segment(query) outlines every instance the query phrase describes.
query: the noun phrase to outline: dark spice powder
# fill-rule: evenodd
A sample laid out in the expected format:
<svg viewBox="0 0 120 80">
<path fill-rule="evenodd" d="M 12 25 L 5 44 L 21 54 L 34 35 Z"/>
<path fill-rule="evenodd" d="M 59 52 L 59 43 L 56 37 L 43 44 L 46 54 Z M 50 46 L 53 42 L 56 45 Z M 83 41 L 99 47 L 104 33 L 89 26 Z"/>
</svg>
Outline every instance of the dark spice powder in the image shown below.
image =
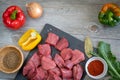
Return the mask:
<svg viewBox="0 0 120 80">
<path fill-rule="evenodd" d="M 3 64 L 6 68 L 11 69 L 16 69 L 18 66 L 20 62 L 20 60 L 18 52 L 14 51 L 9 51 L 11 52 L 7 52 L 9 53 L 5 55 L 3 60 Z"/>
</svg>

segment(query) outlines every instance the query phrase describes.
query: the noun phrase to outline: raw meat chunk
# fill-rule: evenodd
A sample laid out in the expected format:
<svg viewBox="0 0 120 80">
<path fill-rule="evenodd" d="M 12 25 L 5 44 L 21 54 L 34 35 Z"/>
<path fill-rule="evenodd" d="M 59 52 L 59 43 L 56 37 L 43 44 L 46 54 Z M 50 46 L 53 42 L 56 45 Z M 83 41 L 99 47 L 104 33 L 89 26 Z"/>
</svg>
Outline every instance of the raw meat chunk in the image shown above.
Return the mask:
<svg viewBox="0 0 120 80">
<path fill-rule="evenodd" d="M 63 38 L 58 41 L 55 47 L 57 49 L 60 51 L 63 50 L 63 49 L 68 47 L 69 45 L 69 44 L 67 39 L 63 37 Z"/>
<path fill-rule="evenodd" d="M 67 60 L 66 59 L 65 64 L 64 66 L 69 69 L 72 69 L 73 65 L 74 65 L 72 61 L 71 60 Z"/>
<path fill-rule="evenodd" d="M 63 49 L 60 53 L 61 57 L 65 60 L 67 60 L 71 58 L 72 56 L 72 49 L 68 48 Z"/>
<path fill-rule="evenodd" d="M 59 76 L 52 72 L 49 72 L 49 76 L 48 76 L 47 80 L 62 80 Z"/>
<path fill-rule="evenodd" d="M 59 76 L 61 76 L 61 72 L 59 68 L 57 67 L 54 68 L 49 70 L 49 72 L 53 72 L 55 74 Z"/>
<path fill-rule="evenodd" d="M 55 62 L 51 59 L 47 57 L 43 56 L 41 59 L 41 64 L 43 69 L 47 70 L 55 68 L 56 66 Z"/>
<path fill-rule="evenodd" d="M 40 67 L 36 69 L 36 75 L 31 79 L 34 80 L 44 80 L 45 76 L 44 70 Z"/>
<path fill-rule="evenodd" d="M 72 52 L 72 57 L 71 61 L 75 64 L 79 63 L 84 60 L 85 60 L 84 52 L 83 54 L 80 50 L 76 49 L 73 51 Z"/>
<path fill-rule="evenodd" d="M 36 74 L 36 68 L 33 62 L 31 61 L 30 61 L 24 66 L 23 70 L 23 74 L 25 77 L 26 75 L 28 79 L 29 79 L 33 78 Z"/>
<path fill-rule="evenodd" d="M 80 80 L 83 74 L 83 69 L 81 65 L 78 64 L 74 66 L 73 69 L 73 76 L 74 80 Z"/>
<path fill-rule="evenodd" d="M 48 36 L 45 42 L 51 45 L 55 46 L 59 39 L 59 36 L 51 32 L 50 33 L 49 31 Z"/>
<path fill-rule="evenodd" d="M 44 80 L 47 80 L 48 76 L 49 76 L 48 71 L 43 69 L 45 74 L 45 76 Z"/>
<path fill-rule="evenodd" d="M 49 44 L 39 44 L 38 47 L 38 54 L 46 56 L 49 56 L 51 53 L 51 49 Z"/>
<path fill-rule="evenodd" d="M 34 72 L 35 70 L 35 64 L 34 66 L 33 62 L 30 62 L 26 64 L 23 69 L 23 75 L 26 76 L 29 72 L 32 68 Z"/>
<path fill-rule="evenodd" d="M 28 80 L 29 79 L 32 79 L 36 74 L 36 69 L 34 72 L 34 69 L 31 69 L 27 75 Z"/>
<path fill-rule="evenodd" d="M 71 79 L 72 77 L 72 71 L 68 69 L 62 68 L 61 67 L 62 78 L 65 79 Z"/>
<path fill-rule="evenodd" d="M 64 60 L 62 58 L 59 54 L 56 54 L 54 58 L 55 63 L 59 66 L 57 67 L 63 67 L 64 65 Z"/>
<path fill-rule="evenodd" d="M 40 58 L 38 54 L 37 53 L 36 51 L 32 56 L 28 62 L 33 62 L 36 68 L 37 67 L 40 65 Z"/>
<path fill-rule="evenodd" d="M 75 80 L 71 78 L 72 79 L 65 79 L 65 78 L 62 80 Z"/>
</svg>

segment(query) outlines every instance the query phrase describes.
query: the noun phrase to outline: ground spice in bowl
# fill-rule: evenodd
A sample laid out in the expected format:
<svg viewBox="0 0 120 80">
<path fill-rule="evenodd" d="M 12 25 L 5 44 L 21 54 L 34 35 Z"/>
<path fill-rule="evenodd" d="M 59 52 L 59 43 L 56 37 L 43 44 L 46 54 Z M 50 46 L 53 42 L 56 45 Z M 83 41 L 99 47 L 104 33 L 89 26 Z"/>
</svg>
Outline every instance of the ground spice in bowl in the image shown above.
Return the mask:
<svg viewBox="0 0 120 80">
<path fill-rule="evenodd" d="M 85 69 L 88 76 L 94 79 L 98 79 L 102 78 L 107 74 L 108 66 L 106 62 L 103 58 L 99 57 L 92 57 L 86 62 Z"/>
<path fill-rule="evenodd" d="M 103 72 L 104 68 L 104 66 L 102 62 L 98 60 L 95 60 L 93 61 L 88 64 L 88 71 L 91 75 L 95 76 L 99 75 Z"/>
<path fill-rule="evenodd" d="M 20 59 L 19 56 L 16 51 L 12 51 L 10 52 L 4 56 L 3 60 L 3 64 L 6 68 L 11 69 L 16 69 L 20 63 Z"/>
</svg>

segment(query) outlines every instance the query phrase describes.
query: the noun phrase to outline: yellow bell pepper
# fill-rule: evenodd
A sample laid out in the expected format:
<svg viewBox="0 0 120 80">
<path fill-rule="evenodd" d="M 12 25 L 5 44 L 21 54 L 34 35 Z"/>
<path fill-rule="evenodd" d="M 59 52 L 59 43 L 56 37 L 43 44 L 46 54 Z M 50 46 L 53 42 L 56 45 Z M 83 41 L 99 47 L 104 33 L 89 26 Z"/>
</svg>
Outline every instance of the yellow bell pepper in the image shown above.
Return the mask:
<svg viewBox="0 0 120 80">
<path fill-rule="evenodd" d="M 42 38 L 40 34 L 36 31 L 34 29 L 30 29 L 26 31 L 21 37 L 18 42 L 19 46 L 21 46 L 23 50 L 27 50 L 25 51 L 31 50 L 36 47 L 36 45 L 40 42 Z"/>
</svg>

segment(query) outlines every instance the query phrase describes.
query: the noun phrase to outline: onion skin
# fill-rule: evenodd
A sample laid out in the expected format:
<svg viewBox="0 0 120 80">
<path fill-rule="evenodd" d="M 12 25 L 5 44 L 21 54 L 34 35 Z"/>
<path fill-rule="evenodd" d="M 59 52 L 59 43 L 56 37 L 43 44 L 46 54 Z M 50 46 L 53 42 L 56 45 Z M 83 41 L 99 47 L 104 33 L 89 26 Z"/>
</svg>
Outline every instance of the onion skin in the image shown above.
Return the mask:
<svg viewBox="0 0 120 80">
<path fill-rule="evenodd" d="M 28 15 L 32 18 L 37 18 L 41 17 L 43 13 L 43 9 L 41 5 L 39 3 L 35 2 L 31 2 L 27 4 L 26 3 L 26 7 Z"/>
</svg>

